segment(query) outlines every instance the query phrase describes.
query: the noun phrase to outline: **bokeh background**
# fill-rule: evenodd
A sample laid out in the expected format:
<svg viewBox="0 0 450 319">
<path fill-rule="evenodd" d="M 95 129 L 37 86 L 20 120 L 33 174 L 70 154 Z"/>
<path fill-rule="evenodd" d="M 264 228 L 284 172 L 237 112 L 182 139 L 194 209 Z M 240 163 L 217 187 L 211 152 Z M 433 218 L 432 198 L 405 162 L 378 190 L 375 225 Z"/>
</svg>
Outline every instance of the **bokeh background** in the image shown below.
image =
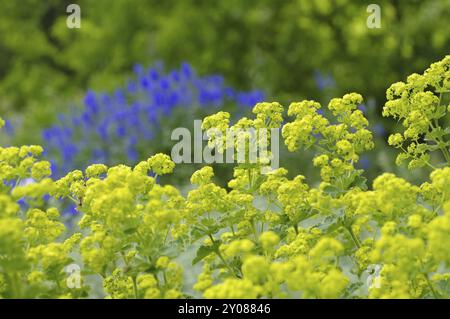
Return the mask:
<svg viewBox="0 0 450 319">
<path fill-rule="evenodd" d="M 366 101 L 360 107 L 369 119 L 376 139 L 376 149 L 361 159 L 360 166 L 366 170 L 369 180 L 382 171 L 390 171 L 414 180 L 422 180 L 428 172 L 421 171 L 409 172 L 393 163 L 395 151 L 389 148 L 385 141 L 398 123 L 380 117 L 385 100 L 385 91 L 391 83 L 403 80 L 412 72 L 422 72 L 431 63 L 450 53 L 450 0 L 377 0 L 381 10 L 381 28 L 369 29 L 366 24 L 368 2 L 343 0 L 292 0 L 228 1 L 186 0 L 181 1 L 131 0 L 24 0 L 20 1 L 0 0 L 0 111 L 7 124 L 0 137 L 2 145 L 41 144 L 46 148 L 46 157 L 52 161 L 55 178 L 73 169 L 81 169 L 92 163 L 133 165 L 157 152 L 171 152 L 170 132 L 177 127 L 192 127 L 194 120 L 221 110 L 230 111 L 233 118 L 249 115 L 254 104 L 260 101 L 277 101 L 287 107 L 290 102 L 313 99 L 326 105 L 330 99 L 354 91 L 362 94 Z M 302 173 L 313 183 L 317 180 L 317 173 L 311 166 L 311 154 L 304 151 L 291 154 L 281 147 L 281 166 L 287 167 L 291 175 Z M 197 166 L 180 164 L 166 182 L 183 185 Z M 71 3 L 77 3 L 81 9 L 81 29 L 68 29 L 66 7 Z M 232 170 L 223 165 L 217 168 L 219 182 L 224 183 Z"/>
</svg>

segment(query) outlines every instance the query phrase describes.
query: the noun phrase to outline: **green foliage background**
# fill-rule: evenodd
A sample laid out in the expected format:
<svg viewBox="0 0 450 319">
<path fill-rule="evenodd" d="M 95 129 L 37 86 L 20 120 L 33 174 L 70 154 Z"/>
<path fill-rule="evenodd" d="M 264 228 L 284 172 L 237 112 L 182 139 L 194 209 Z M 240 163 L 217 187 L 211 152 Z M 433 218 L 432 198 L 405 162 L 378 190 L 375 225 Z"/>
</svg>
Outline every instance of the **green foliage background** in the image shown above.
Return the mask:
<svg viewBox="0 0 450 319">
<path fill-rule="evenodd" d="M 387 83 L 398 81 L 408 74 L 424 69 L 429 62 L 441 59 L 450 48 L 450 26 L 447 21 L 450 14 L 450 0 L 412 0 L 380 1 L 382 29 L 366 28 L 367 2 L 346 0 L 248 1 L 229 0 L 225 1 L 172 1 L 80 0 L 82 29 L 67 29 L 65 7 L 73 1 L 50 0 L 46 1 L 34 0 L 14 1 L 2 0 L 0 15 L 0 111 L 30 111 L 45 124 L 51 118 L 49 113 L 64 107 L 62 101 L 73 99 L 87 88 L 108 90 L 124 82 L 134 63 L 150 64 L 161 59 L 169 66 L 177 66 L 182 61 L 188 61 L 202 73 L 217 72 L 223 74 L 230 84 L 240 88 L 259 87 L 281 102 L 305 98 L 317 98 L 320 94 L 314 82 L 313 75 L 316 70 L 332 75 L 337 85 L 335 94 L 353 91 L 383 99 Z"/>
<path fill-rule="evenodd" d="M 229 85 L 242 90 L 257 88 L 264 90 L 269 100 L 277 101 L 287 106 L 291 102 L 311 98 L 327 104 L 329 98 L 354 91 L 362 94 L 367 103 L 371 98 L 375 107 L 368 116 L 371 123 L 382 123 L 388 133 L 395 122 L 380 118 L 381 108 L 385 101 L 385 91 L 389 84 L 405 79 L 407 75 L 424 70 L 431 61 L 437 61 L 450 52 L 450 0 L 387 0 L 377 1 L 381 9 L 381 29 L 369 29 L 366 25 L 368 3 L 361 1 L 338 0 L 222 1 L 187 0 L 180 1 L 128 0 L 80 0 L 75 2 L 81 6 L 81 29 L 68 29 L 66 8 L 73 0 L 32 0 L 16 1 L 0 0 L 0 111 L 5 119 L 16 119 L 16 132 L 12 144 L 41 143 L 41 130 L 54 122 L 56 114 L 79 105 L 85 90 L 111 91 L 125 83 L 135 62 L 148 66 L 162 60 L 168 69 L 186 60 L 201 74 L 219 73 L 224 76 Z M 384 146 L 386 135 L 380 137 L 378 158 L 372 162 L 373 177 L 383 170 L 393 170 Z M 318 88 L 315 78 L 317 72 L 332 76 L 335 85 L 322 91 Z M 284 154 L 287 166 L 291 172 L 303 154 Z M 182 125 L 177 116 L 164 126 L 168 129 Z M 311 170 L 308 163 L 303 170 Z M 162 144 L 157 150 L 164 151 Z"/>
</svg>

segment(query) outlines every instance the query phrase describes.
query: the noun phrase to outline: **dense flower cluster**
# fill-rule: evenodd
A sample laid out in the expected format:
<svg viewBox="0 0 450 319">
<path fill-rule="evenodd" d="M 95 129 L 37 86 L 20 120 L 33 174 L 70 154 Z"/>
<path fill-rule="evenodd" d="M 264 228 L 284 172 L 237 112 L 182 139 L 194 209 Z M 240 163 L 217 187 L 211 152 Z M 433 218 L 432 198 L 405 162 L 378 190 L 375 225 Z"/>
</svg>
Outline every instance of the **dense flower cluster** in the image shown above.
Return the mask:
<svg viewBox="0 0 450 319">
<path fill-rule="evenodd" d="M 160 185 L 155 177 L 173 172 L 174 164 L 167 155 L 157 154 L 131 167 L 123 165 L 109 167 L 99 164 L 89 166 L 85 171 L 74 170 L 58 180 L 49 179 L 49 163 L 37 159 L 42 149 L 36 146 L 2 148 L 0 154 L 0 174 L 4 181 L 0 196 L 0 297 L 91 297 L 89 274 L 101 278 L 103 295 L 109 298 L 184 298 L 192 296 L 211 298 L 450 298 L 450 167 L 434 168 L 429 181 L 417 186 L 391 173 L 385 173 L 376 178 L 370 190 L 361 172 L 354 167 L 363 152 L 373 147 L 372 136 L 367 129 L 368 121 L 356 106 L 363 101 L 359 94 L 351 93 L 329 102 L 330 117 L 322 114 L 318 102 L 306 101 L 291 104 L 287 114 L 294 119 L 283 119 L 283 107 L 277 103 L 257 103 L 253 110 L 254 119 L 244 118 L 230 127 L 228 112 L 220 112 L 205 119 L 204 126 L 234 129 L 242 127 L 265 128 L 281 128 L 285 143 L 290 150 L 317 146 L 318 154 L 313 161 L 321 169 L 322 181 L 318 186 L 310 185 L 302 174 L 289 179 L 287 169 L 261 170 L 265 162 L 250 163 L 245 160 L 236 165 L 227 189 L 215 183 L 213 167 L 205 166 L 191 176 L 192 189 L 185 195 L 171 185 Z M 71 233 L 58 220 L 58 211 L 42 200 L 44 194 L 69 198 L 77 203 L 82 215 L 79 232 Z M 83 268 L 78 286 L 68 285 L 66 269 L 74 262 Z M 202 269 L 193 287 L 186 287 L 184 274 L 200 264 Z M 185 251 L 194 248 L 196 252 L 190 259 L 192 266 L 183 268 L 179 260 Z M 13 183 L 20 178 L 28 178 L 34 175 L 35 183 Z M 26 212 L 16 202 L 21 198 L 31 206 Z M 210 136 L 210 142 L 215 145 L 218 136 Z"/>
<path fill-rule="evenodd" d="M 236 107 L 244 112 L 265 97 L 261 91 L 239 92 L 226 85 L 223 78 L 218 75 L 199 77 L 188 64 L 184 64 L 178 69 L 164 74 L 161 66 L 156 66 L 147 70 L 139 65 L 135 67 L 135 79 L 129 81 L 126 87 L 117 89 L 113 94 L 97 94 L 91 91 L 86 94 L 82 110 L 76 110 L 71 114 L 59 114 L 59 123 L 45 130 L 43 134 L 46 150 L 54 160 L 53 175 L 60 177 L 74 169 L 81 169 L 92 163 L 104 163 L 109 165 L 123 163 L 133 164 L 151 154 L 162 150 L 157 150 L 150 141 L 156 138 L 160 130 L 170 128 L 174 110 L 179 110 L 185 120 L 188 113 L 197 112 L 196 116 L 204 116 L 213 108 Z"/>
<path fill-rule="evenodd" d="M 450 129 L 441 127 L 441 123 L 445 120 L 446 115 L 450 112 L 450 104 L 446 105 L 444 101 L 445 94 L 450 93 L 450 56 L 446 56 L 443 60 L 432 64 L 423 74 L 413 74 L 408 77 L 406 83 L 402 82 L 394 83 L 387 91 L 387 101 L 383 110 L 383 116 L 391 116 L 401 121 L 405 129 L 403 133 L 395 133 L 390 136 L 388 142 L 402 151 L 397 158 L 398 165 L 408 159 L 410 168 L 422 167 L 426 165 L 432 167 L 430 153 L 434 151 L 440 151 L 445 161 L 450 163 L 450 141 L 448 137 Z"/>
</svg>

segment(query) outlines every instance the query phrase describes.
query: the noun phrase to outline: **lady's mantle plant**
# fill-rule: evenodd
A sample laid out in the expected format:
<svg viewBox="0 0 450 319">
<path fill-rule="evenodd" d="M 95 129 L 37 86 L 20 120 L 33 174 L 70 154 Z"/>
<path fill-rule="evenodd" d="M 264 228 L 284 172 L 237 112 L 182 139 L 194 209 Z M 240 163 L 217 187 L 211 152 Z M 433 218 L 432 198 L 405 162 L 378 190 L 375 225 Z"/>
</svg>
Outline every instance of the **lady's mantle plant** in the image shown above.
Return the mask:
<svg viewBox="0 0 450 319">
<path fill-rule="evenodd" d="M 277 103 L 258 103 L 253 110 L 255 118 L 244 118 L 231 125 L 226 111 L 205 118 L 203 128 L 214 127 L 222 130 L 244 128 L 281 128 L 285 143 L 290 151 L 312 147 L 318 150 L 313 164 L 320 169 L 322 180 L 318 186 L 309 185 L 303 175 L 288 179 L 286 169 L 281 168 L 262 175 L 260 167 L 268 160 L 260 157 L 256 163 L 240 162 L 234 169 L 234 176 L 226 189 L 215 184 L 213 168 L 206 166 L 195 172 L 190 179 L 194 187 L 185 197 L 174 186 L 157 184 L 157 176 L 173 172 L 174 164 L 167 155 L 157 154 L 133 167 L 92 165 L 84 171 L 73 171 L 58 180 L 49 179 L 50 163 L 37 159 L 42 150 L 39 146 L 2 148 L 0 154 L 0 174 L 5 182 L 0 191 L 0 296 L 5 297 L 90 297 L 88 274 L 101 278 L 105 295 L 110 298 L 184 298 L 191 294 L 208 298 L 450 298 L 450 254 L 450 164 L 448 157 L 447 128 L 442 126 L 449 111 L 443 100 L 449 89 L 450 57 L 446 57 L 421 75 L 410 76 L 406 84 L 395 84 L 389 89 L 384 114 L 402 119 L 406 130 L 390 137 L 389 143 L 405 151 L 399 159 L 410 159 L 410 168 L 428 165 L 433 167 L 429 180 L 418 187 L 388 172 L 378 176 L 369 190 L 363 171 L 354 168 L 363 153 L 374 147 L 367 120 L 357 108 L 363 98 L 356 92 L 331 100 L 327 108 L 314 101 L 293 102 L 288 109 L 288 119 L 283 119 L 283 107 Z M 45 208 L 44 194 L 69 198 L 76 202 L 82 215 L 79 233 L 69 235 L 54 208 Z M 202 264 L 203 270 L 192 288 L 183 283 L 183 272 L 190 272 L 190 267 L 183 268 L 173 260 L 194 244 L 199 246 L 191 264 Z M 80 260 L 83 280 L 78 288 L 68 288 L 65 268 L 75 260 Z M 440 151 L 445 162 L 433 166 L 429 152 Z M 21 186 L 18 179 L 35 178 L 36 183 Z M 26 201 L 31 208 L 25 212 L 17 202 Z M 210 145 L 223 142 L 210 135 Z"/>
</svg>

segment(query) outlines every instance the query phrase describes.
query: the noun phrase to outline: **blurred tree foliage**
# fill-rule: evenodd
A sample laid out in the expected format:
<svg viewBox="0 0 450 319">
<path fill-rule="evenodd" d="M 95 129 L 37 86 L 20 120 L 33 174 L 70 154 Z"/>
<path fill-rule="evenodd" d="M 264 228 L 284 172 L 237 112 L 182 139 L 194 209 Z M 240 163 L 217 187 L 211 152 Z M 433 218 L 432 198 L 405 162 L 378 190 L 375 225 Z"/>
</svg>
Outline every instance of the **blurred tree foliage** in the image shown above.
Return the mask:
<svg viewBox="0 0 450 319">
<path fill-rule="evenodd" d="M 331 75 L 336 84 L 334 95 L 354 91 L 383 100 L 387 84 L 401 80 L 406 75 L 423 69 L 432 61 L 438 60 L 450 52 L 450 0 L 377 0 L 381 8 L 381 29 L 370 29 L 366 26 L 367 2 L 344 0 L 277 0 L 246 1 L 238 0 L 216 1 L 203 0 L 163 1 L 157 0 L 137 1 L 117 0 L 26 0 L 18 1 L 0 0 L 0 112 L 29 109 L 29 116 L 46 126 L 51 120 L 51 116 L 65 98 L 72 98 L 87 88 L 108 90 L 123 83 L 130 72 L 134 63 L 151 64 L 161 59 L 170 67 L 176 67 L 183 61 L 189 61 L 201 74 L 220 73 L 235 87 L 242 89 L 261 88 L 281 102 L 321 97 L 314 77 L 315 71 Z M 81 29 L 67 29 L 66 24 L 66 5 L 74 2 L 81 6 Z"/>
</svg>

